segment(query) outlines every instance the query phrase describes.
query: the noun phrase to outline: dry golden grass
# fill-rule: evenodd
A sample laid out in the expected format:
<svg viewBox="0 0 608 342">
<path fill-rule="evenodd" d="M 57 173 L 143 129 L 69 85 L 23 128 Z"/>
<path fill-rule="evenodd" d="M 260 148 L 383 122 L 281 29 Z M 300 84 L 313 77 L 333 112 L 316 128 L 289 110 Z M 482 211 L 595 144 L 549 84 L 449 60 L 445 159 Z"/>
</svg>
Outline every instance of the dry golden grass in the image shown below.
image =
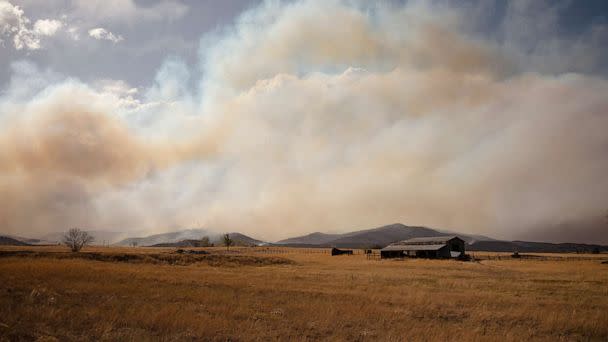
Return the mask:
<svg viewBox="0 0 608 342">
<path fill-rule="evenodd" d="M 166 341 L 189 340 L 420 340 L 424 341 L 467 340 L 565 340 L 608 340 L 608 266 L 597 260 L 564 261 L 508 260 L 487 260 L 479 262 L 464 262 L 414 259 L 402 261 L 383 261 L 367 260 L 364 255 L 331 257 L 327 254 L 308 254 L 296 249 L 282 249 L 283 254 L 264 254 L 255 249 L 240 249 L 229 253 L 214 249 L 220 261 L 215 263 L 197 262 L 183 266 L 141 261 L 118 262 L 58 257 L 51 255 L 0 257 L 0 340 L 162 340 Z M 174 249 L 118 248 L 98 248 L 87 251 L 109 254 L 168 254 Z M 228 261 L 234 256 L 258 259 L 269 257 L 290 259 L 293 263 L 256 262 L 248 264 Z M 58 247 L 30 248 L 36 251 L 47 253 L 61 251 Z M 25 248 L 3 248 L 3 250 L 21 250 Z"/>
</svg>

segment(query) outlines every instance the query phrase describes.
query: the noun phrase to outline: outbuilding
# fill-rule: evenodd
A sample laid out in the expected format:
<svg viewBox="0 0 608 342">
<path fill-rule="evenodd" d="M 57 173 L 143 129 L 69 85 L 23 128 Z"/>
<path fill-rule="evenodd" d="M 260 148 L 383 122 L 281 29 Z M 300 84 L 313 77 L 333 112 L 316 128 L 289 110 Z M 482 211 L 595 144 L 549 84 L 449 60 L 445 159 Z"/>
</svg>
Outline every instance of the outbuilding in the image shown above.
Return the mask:
<svg viewBox="0 0 608 342">
<path fill-rule="evenodd" d="M 414 238 L 393 243 L 381 249 L 381 258 L 398 258 L 409 257 L 432 258 L 457 258 L 465 255 L 465 241 L 457 236 L 440 236 L 438 237 L 422 237 Z"/>
<path fill-rule="evenodd" d="M 335 247 L 331 249 L 331 254 L 332 256 L 341 255 L 353 255 L 353 251 L 351 250 L 341 250 Z"/>
</svg>

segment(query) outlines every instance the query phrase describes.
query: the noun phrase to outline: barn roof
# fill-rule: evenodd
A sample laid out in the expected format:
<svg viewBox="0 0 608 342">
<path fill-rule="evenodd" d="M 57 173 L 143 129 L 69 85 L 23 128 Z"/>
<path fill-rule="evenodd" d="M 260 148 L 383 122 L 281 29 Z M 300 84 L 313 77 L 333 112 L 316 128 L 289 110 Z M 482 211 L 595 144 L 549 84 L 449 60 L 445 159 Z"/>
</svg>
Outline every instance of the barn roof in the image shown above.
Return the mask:
<svg viewBox="0 0 608 342">
<path fill-rule="evenodd" d="M 438 236 L 436 237 L 419 237 L 401 241 L 394 243 L 395 244 L 403 245 L 412 244 L 444 244 L 453 239 L 458 239 L 463 240 L 456 236 Z"/>
<path fill-rule="evenodd" d="M 456 236 L 440 236 L 436 237 L 423 237 L 413 238 L 406 240 L 395 242 L 382 249 L 384 251 L 408 251 L 431 250 L 438 250 L 447 245 L 450 240 L 457 239 L 463 241 L 465 241 Z"/>
<path fill-rule="evenodd" d="M 381 251 L 410 251 L 433 250 L 438 250 L 446 246 L 444 245 L 446 244 L 434 244 L 412 245 L 401 245 L 393 244 L 381 249 Z"/>
</svg>

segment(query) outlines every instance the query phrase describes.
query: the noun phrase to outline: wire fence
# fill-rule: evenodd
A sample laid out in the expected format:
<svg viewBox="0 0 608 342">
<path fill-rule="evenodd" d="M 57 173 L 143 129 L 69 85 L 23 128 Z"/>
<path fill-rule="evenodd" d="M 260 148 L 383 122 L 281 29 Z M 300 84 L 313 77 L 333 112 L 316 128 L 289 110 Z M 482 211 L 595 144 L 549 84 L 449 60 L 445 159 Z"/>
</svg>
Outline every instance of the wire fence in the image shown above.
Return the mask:
<svg viewBox="0 0 608 342">
<path fill-rule="evenodd" d="M 284 247 L 286 248 L 280 247 L 251 247 L 246 249 L 247 252 L 257 253 L 264 254 L 331 254 L 331 249 L 327 248 L 300 248 Z"/>
<path fill-rule="evenodd" d="M 474 260 L 525 260 L 552 261 L 605 261 L 606 259 L 599 257 L 571 256 L 561 256 L 529 254 L 520 254 L 516 256 L 512 255 L 494 255 L 478 254 L 472 253 L 471 256 Z"/>
<path fill-rule="evenodd" d="M 245 253 L 273 254 L 322 254 L 331 255 L 332 248 L 319 247 L 317 248 L 293 247 L 271 247 L 258 246 L 254 247 L 230 247 L 230 250 Z M 371 253 L 375 253 L 371 250 L 367 249 L 345 249 L 344 251 L 352 251 L 352 254 L 341 254 L 345 256 L 350 255 L 368 255 Z M 375 252 L 379 258 L 379 253 Z"/>
</svg>

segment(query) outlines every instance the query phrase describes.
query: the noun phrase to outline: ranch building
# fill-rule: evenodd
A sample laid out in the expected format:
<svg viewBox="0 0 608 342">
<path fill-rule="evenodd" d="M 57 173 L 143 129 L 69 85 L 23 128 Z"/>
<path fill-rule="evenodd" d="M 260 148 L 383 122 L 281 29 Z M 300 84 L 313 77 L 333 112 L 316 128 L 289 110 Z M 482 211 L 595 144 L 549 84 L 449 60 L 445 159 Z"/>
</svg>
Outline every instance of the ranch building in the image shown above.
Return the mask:
<svg viewBox="0 0 608 342">
<path fill-rule="evenodd" d="M 442 236 L 438 237 L 419 237 L 393 243 L 381 249 L 381 258 L 399 258 L 408 257 L 431 258 L 457 258 L 465 254 L 465 241 L 457 236 Z"/>
</svg>

